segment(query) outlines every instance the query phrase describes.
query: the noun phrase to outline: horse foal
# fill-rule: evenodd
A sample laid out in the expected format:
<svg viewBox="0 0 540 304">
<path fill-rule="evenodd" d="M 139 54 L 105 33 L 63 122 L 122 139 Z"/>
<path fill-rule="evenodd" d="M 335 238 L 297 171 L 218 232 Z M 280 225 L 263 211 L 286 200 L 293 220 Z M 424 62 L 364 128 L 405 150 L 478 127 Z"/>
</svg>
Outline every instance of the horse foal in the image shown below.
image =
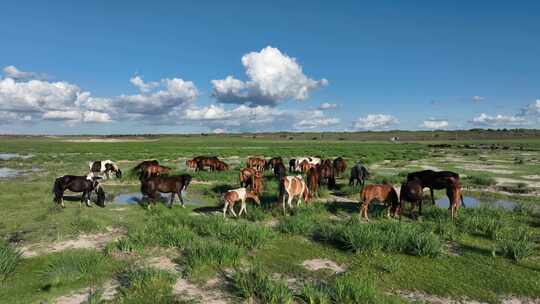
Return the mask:
<svg viewBox="0 0 540 304">
<path fill-rule="evenodd" d="M 260 206 L 260 201 L 257 195 L 253 191 L 249 191 L 245 188 L 237 188 L 239 189 L 230 190 L 224 194 L 223 198 L 224 202 L 223 215 L 225 218 L 227 210 L 229 210 L 235 218 L 237 215 L 234 210 L 234 206 L 237 201 L 241 201 L 241 206 L 240 211 L 238 214 L 239 217 L 244 211 L 247 214 L 246 204 L 245 203 L 246 199 L 251 199 L 255 201 Z"/>
</svg>

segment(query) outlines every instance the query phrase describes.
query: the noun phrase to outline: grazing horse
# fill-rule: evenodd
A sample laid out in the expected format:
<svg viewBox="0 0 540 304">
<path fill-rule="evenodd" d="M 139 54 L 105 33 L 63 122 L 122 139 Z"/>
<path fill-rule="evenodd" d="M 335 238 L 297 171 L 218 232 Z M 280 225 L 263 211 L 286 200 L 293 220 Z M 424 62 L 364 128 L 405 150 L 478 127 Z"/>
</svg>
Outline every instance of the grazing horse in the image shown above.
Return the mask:
<svg viewBox="0 0 540 304">
<path fill-rule="evenodd" d="M 361 185 L 362 189 L 363 188 L 365 184 L 365 180 L 369 177 L 369 173 L 365 166 L 359 162 L 358 161 L 351 169 L 349 181 L 349 186 L 356 186 Z"/>
<path fill-rule="evenodd" d="M 190 160 L 186 160 L 186 166 L 188 169 L 197 170 L 197 161 L 192 159 Z"/>
<path fill-rule="evenodd" d="M 446 192 L 449 199 L 449 211 L 451 215 L 452 221 L 456 216 L 457 218 L 457 213 L 460 206 L 463 202 L 463 197 L 461 191 L 461 186 L 459 182 L 458 182 L 454 184 L 453 185 L 446 188 Z"/>
<path fill-rule="evenodd" d="M 103 160 L 101 161 L 97 161 L 89 162 L 89 168 L 90 172 L 95 173 L 105 173 L 106 177 L 110 179 L 110 172 L 115 173 L 116 178 L 120 178 L 122 177 L 122 173 L 118 166 L 112 161 L 110 160 Z"/>
<path fill-rule="evenodd" d="M 223 195 L 224 206 L 223 211 L 223 216 L 226 217 L 226 213 L 228 209 L 232 213 L 235 218 L 238 215 L 234 211 L 234 206 L 237 201 L 241 201 L 241 206 L 240 211 L 238 214 L 239 217 L 244 211 L 247 214 L 246 204 L 245 203 L 246 199 L 251 199 L 255 201 L 259 206 L 261 203 L 259 198 L 255 192 L 249 191 L 245 188 L 240 188 L 236 189 L 230 190 Z"/>
<path fill-rule="evenodd" d="M 335 188 L 336 184 L 335 178 L 335 174 L 334 169 L 331 163 L 332 162 L 325 162 L 325 163 L 317 167 L 317 169 L 319 177 L 319 182 L 320 184 L 325 183 L 327 184 L 329 189 Z"/>
<path fill-rule="evenodd" d="M 262 173 L 253 168 L 245 168 L 240 170 L 240 177 L 239 175 L 240 182 L 240 186 L 243 187 L 249 187 L 257 194 L 261 194 L 263 191 L 263 180 Z"/>
<path fill-rule="evenodd" d="M 296 176 L 287 176 L 282 179 L 280 183 L 280 192 L 279 197 L 282 201 L 283 207 L 283 212 L 286 213 L 285 194 L 288 197 L 287 204 L 291 210 L 292 208 L 292 201 L 294 197 L 298 197 L 297 206 L 299 206 L 301 202 L 302 198 L 308 203 L 310 198 L 310 193 L 308 188 L 306 184 L 301 175 Z"/>
<path fill-rule="evenodd" d="M 416 218 L 416 216 L 413 212 L 416 206 L 418 206 L 418 214 L 421 215 L 422 213 L 423 191 L 422 182 L 416 178 L 402 183 L 400 191 L 400 206 L 398 212 L 401 219 L 401 212 L 404 208 L 404 202 L 410 202 L 411 206 L 410 213 L 412 218 Z"/>
<path fill-rule="evenodd" d="M 343 173 L 344 173 L 347 167 L 347 165 L 345 161 L 342 157 L 338 157 L 333 161 L 333 165 L 335 172 L 336 176 L 338 177 Z"/>
<path fill-rule="evenodd" d="M 318 192 L 319 174 L 317 170 L 317 169 L 312 167 L 308 170 L 306 174 L 307 184 L 308 189 L 312 196 L 317 197 L 318 197 Z"/>
<path fill-rule="evenodd" d="M 306 161 L 310 164 L 314 166 L 319 165 L 322 163 L 321 158 L 315 157 L 304 157 L 300 158 L 297 158 L 295 161 L 295 166 L 297 170 L 299 168 L 301 163 L 305 160 Z"/>
<path fill-rule="evenodd" d="M 201 171 L 204 170 L 204 167 L 209 167 L 210 171 L 215 171 L 217 168 L 220 172 L 227 169 L 229 168 L 224 169 L 226 166 L 226 164 L 220 161 L 217 157 L 211 156 L 198 156 L 193 159 L 197 164 L 197 171 Z M 223 169 L 224 170 L 219 170 L 219 169 Z"/>
<path fill-rule="evenodd" d="M 82 192 L 81 200 L 80 204 L 86 203 L 86 206 L 91 207 L 90 202 L 90 196 L 92 191 L 95 191 L 97 195 L 97 199 L 96 204 L 101 207 L 105 207 L 105 193 L 98 181 L 102 177 L 95 177 L 92 172 L 86 176 L 65 175 L 57 178 L 54 183 L 53 190 L 55 202 L 65 208 L 63 200 L 63 195 L 66 190 L 69 190 L 73 192 Z"/>
<path fill-rule="evenodd" d="M 290 159 L 289 162 L 289 172 L 291 173 L 296 171 L 296 159 Z"/>
<path fill-rule="evenodd" d="M 387 216 L 390 217 L 390 213 L 393 212 L 394 217 L 399 207 L 399 200 L 396 192 L 392 186 L 387 184 L 372 184 L 364 187 L 361 193 L 361 201 L 360 216 L 364 218 L 369 221 L 368 214 L 368 205 L 374 200 L 378 201 L 385 204 L 387 209 Z"/>
<path fill-rule="evenodd" d="M 279 157 L 274 157 L 270 159 L 266 162 L 266 166 L 265 169 L 270 169 L 270 168 L 274 169 L 278 164 L 283 164 L 283 160 L 282 157 L 278 156 Z"/>
<path fill-rule="evenodd" d="M 220 160 L 216 161 L 218 162 L 214 162 L 213 167 L 211 167 L 213 171 L 225 171 L 229 170 L 229 165 L 224 162 Z"/>
<path fill-rule="evenodd" d="M 191 181 L 192 177 L 187 174 L 176 176 L 153 176 L 142 181 L 141 186 L 141 193 L 149 198 L 151 203 L 155 204 L 156 196 L 157 192 L 164 193 L 171 193 L 170 201 L 168 207 L 170 208 L 172 207 L 175 195 L 178 195 L 182 207 L 185 208 L 185 205 L 182 196 L 182 191 L 186 191 Z"/>
<path fill-rule="evenodd" d="M 156 160 L 145 160 L 147 161 L 143 161 L 133 168 L 132 171 L 133 172 L 140 176 L 145 171 L 148 166 L 155 165 L 159 165 L 159 162 Z"/>
<path fill-rule="evenodd" d="M 283 163 L 277 163 L 273 168 L 274 176 L 279 180 L 286 176 L 287 170 L 284 165 Z"/>
<path fill-rule="evenodd" d="M 265 159 L 256 157 L 249 157 L 246 163 L 248 168 L 254 168 L 258 171 L 262 171 L 266 168 L 267 164 L 267 162 Z"/>
<path fill-rule="evenodd" d="M 416 178 L 421 182 L 422 189 L 428 187 L 431 195 L 432 203 L 435 204 L 434 195 L 434 189 L 438 190 L 447 188 L 459 183 L 459 174 L 449 171 L 442 171 L 425 170 L 421 171 L 413 172 L 407 175 L 407 181 L 412 180 Z"/>
<path fill-rule="evenodd" d="M 145 168 L 145 170 L 141 173 L 140 178 L 141 180 L 147 178 L 155 176 L 157 176 L 165 174 L 169 174 L 173 169 L 169 167 L 158 165 L 150 165 Z"/>
<path fill-rule="evenodd" d="M 315 167 L 314 165 L 310 164 L 307 160 L 303 160 L 299 165 L 300 171 L 304 173 L 308 171 L 310 169 Z"/>
</svg>

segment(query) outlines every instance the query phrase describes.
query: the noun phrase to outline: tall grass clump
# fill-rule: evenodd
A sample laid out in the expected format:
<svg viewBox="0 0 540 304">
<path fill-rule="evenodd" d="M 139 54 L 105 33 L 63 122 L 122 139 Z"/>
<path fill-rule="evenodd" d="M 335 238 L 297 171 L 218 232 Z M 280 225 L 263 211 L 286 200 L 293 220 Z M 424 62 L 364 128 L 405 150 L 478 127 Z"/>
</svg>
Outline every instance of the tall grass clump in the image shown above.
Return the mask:
<svg viewBox="0 0 540 304">
<path fill-rule="evenodd" d="M 102 229 L 102 226 L 97 222 L 93 219 L 88 217 L 82 216 L 77 216 L 71 223 L 71 227 L 75 234 L 86 233 L 98 231 Z"/>
<path fill-rule="evenodd" d="M 321 284 L 308 283 L 303 285 L 297 297 L 302 303 L 311 304 L 328 304 L 332 303 L 329 290 L 325 285 Z"/>
<path fill-rule="evenodd" d="M 280 304 L 293 302 L 293 295 L 291 291 L 283 281 L 272 279 L 259 265 L 246 270 L 237 270 L 233 277 L 233 287 L 237 295 L 245 299 L 255 299 L 263 303 L 271 303 Z"/>
<path fill-rule="evenodd" d="M 504 256 L 518 262 L 534 254 L 535 244 L 532 238 L 531 232 L 524 226 L 517 227 L 519 228 L 504 231 L 500 237 L 497 241 L 497 245 Z"/>
<path fill-rule="evenodd" d="M 91 250 L 85 250 L 77 249 L 75 250 L 67 250 L 58 254 L 51 256 L 51 260 L 39 274 L 45 287 L 59 286 L 79 281 L 91 281 L 106 273 L 107 269 L 107 262 L 105 257 L 99 252 Z"/>
<path fill-rule="evenodd" d="M 14 272 L 15 269 L 21 258 L 21 253 L 17 250 L 5 242 L 0 242 L 0 283 L 6 279 L 10 274 Z"/>
<path fill-rule="evenodd" d="M 323 216 L 326 212 L 325 207 L 321 204 L 313 204 L 308 206 L 296 209 L 294 216 L 286 216 L 281 218 L 278 225 L 278 230 L 284 233 L 289 233 L 307 235 L 312 235 L 315 231 L 318 226 L 327 221 Z"/>
<path fill-rule="evenodd" d="M 188 276 L 193 277 L 210 270 L 220 267 L 229 267 L 237 265 L 244 253 L 244 250 L 233 244 L 212 239 L 201 239 L 191 243 L 184 248 L 183 257 L 183 262 L 185 265 L 185 274 Z"/>
<path fill-rule="evenodd" d="M 119 280 L 122 284 L 120 291 L 120 295 L 121 303 L 139 304 L 148 303 L 174 303 L 174 297 L 172 294 L 172 286 L 176 279 L 175 275 L 169 272 L 152 268 L 132 268 L 122 272 L 119 276 Z"/>
<path fill-rule="evenodd" d="M 475 174 L 471 175 L 468 175 L 465 179 L 466 183 L 473 185 L 484 186 L 491 186 L 496 184 L 496 180 L 491 176 L 487 175 L 482 175 Z"/>
<path fill-rule="evenodd" d="M 348 274 L 346 274 L 336 278 L 332 285 L 332 297 L 335 303 L 342 303 L 346 304 L 359 303 L 378 303 L 376 288 L 375 289 L 374 280 L 364 278 L 362 279 L 356 276 Z"/>
<path fill-rule="evenodd" d="M 505 211 L 500 208 L 494 208 L 482 206 L 474 209 L 465 209 L 462 216 L 460 216 L 457 223 L 458 223 L 459 228 L 467 232 L 483 235 L 493 240 L 495 240 L 501 232 L 506 223 L 505 218 Z"/>
</svg>

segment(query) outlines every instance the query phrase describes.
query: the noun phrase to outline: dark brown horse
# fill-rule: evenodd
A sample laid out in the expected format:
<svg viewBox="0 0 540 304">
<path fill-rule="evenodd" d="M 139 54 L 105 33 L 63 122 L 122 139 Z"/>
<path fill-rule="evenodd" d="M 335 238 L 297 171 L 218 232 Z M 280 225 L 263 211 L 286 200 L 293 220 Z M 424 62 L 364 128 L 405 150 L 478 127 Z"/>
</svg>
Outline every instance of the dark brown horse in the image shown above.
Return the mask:
<svg viewBox="0 0 540 304">
<path fill-rule="evenodd" d="M 418 214 L 421 215 L 422 213 L 423 191 L 422 182 L 416 178 L 402 183 L 400 191 L 400 206 L 398 212 L 401 219 L 401 213 L 404 208 L 404 202 L 410 202 L 411 204 L 410 214 L 412 218 L 416 218 L 416 215 L 413 213 L 416 206 L 418 206 Z"/>
<path fill-rule="evenodd" d="M 284 177 L 285 177 L 287 173 L 287 169 L 285 167 L 283 163 L 279 163 L 275 165 L 273 169 L 274 172 L 274 176 L 279 180 L 280 180 Z"/>
<path fill-rule="evenodd" d="M 283 164 L 283 162 L 282 157 L 278 156 L 279 157 L 274 157 L 270 159 L 266 162 L 266 169 L 273 169 L 279 164 Z"/>
<path fill-rule="evenodd" d="M 333 167 L 331 163 L 332 162 L 327 162 L 317 167 L 318 174 L 319 176 L 319 184 L 327 183 L 329 189 L 335 188 L 336 185 L 334 168 Z"/>
<path fill-rule="evenodd" d="M 145 179 L 153 176 L 157 176 L 167 174 L 169 174 L 173 169 L 169 167 L 158 165 L 148 165 L 141 174 L 140 179 Z"/>
<path fill-rule="evenodd" d="M 358 163 L 354 165 L 351 169 L 349 181 L 349 186 L 356 186 L 361 185 L 362 189 L 364 187 L 365 181 L 369 176 L 369 173 L 365 166 L 359 162 Z"/>
<path fill-rule="evenodd" d="M 101 207 L 105 207 L 105 193 L 99 183 L 100 177 L 95 177 L 92 173 L 86 176 L 65 175 L 57 178 L 54 183 L 53 190 L 55 202 L 65 208 L 63 200 L 63 195 L 66 190 L 69 190 L 73 192 L 82 192 L 80 205 L 82 206 L 84 201 L 88 207 L 91 207 L 90 202 L 90 198 L 92 191 L 95 191 L 97 195 L 97 199 L 96 204 Z"/>
<path fill-rule="evenodd" d="M 163 193 L 171 193 L 170 201 L 168 207 L 171 208 L 174 200 L 175 195 L 178 195 L 182 207 L 186 207 L 185 206 L 182 196 L 182 191 L 186 191 L 191 181 L 192 177 L 188 174 L 184 174 L 179 176 L 154 176 L 144 180 L 141 183 L 141 192 L 144 196 L 148 196 L 150 202 L 155 205 L 156 197 L 158 192 Z"/>
<path fill-rule="evenodd" d="M 438 171 L 438 172 L 431 170 L 421 170 L 423 171 L 412 172 L 407 175 L 407 182 L 416 178 L 421 182 L 422 189 L 428 187 L 431 195 L 432 203 L 435 204 L 434 195 L 433 189 L 439 190 L 442 189 L 446 189 L 455 185 L 455 184 L 459 184 L 460 179 L 458 174 L 454 172 L 450 171 Z"/>
<path fill-rule="evenodd" d="M 210 171 L 223 171 L 228 170 L 228 166 L 223 162 L 218 159 L 217 157 L 211 156 L 199 156 L 192 159 L 197 162 L 197 171 L 203 171 L 205 167 L 209 167 Z"/>
<path fill-rule="evenodd" d="M 319 174 L 316 168 L 313 167 L 308 170 L 306 174 L 307 184 L 308 189 L 312 196 L 317 197 L 318 197 Z"/>
<path fill-rule="evenodd" d="M 333 165 L 335 172 L 336 176 L 338 177 L 343 173 L 344 173 L 347 167 L 347 165 L 345 161 L 342 157 L 337 157 L 337 158 L 333 160 Z"/>
<path fill-rule="evenodd" d="M 290 159 L 289 162 L 289 172 L 291 173 L 296 171 L 296 159 Z"/>
<path fill-rule="evenodd" d="M 252 180 L 252 176 L 253 176 L 256 174 L 257 170 L 253 168 L 244 168 L 240 170 L 239 179 L 240 183 L 240 187 L 246 187 L 246 188 L 251 185 Z"/>
</svg>

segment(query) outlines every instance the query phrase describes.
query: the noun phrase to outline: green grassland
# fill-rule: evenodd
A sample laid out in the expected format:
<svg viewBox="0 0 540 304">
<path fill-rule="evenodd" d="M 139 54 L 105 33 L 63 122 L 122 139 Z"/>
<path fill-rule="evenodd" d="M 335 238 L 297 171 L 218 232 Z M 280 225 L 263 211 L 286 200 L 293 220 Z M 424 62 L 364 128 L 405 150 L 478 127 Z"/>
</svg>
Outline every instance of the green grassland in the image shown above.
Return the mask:
<svg viewBox="0 0 540 304">
<path fill-rule="evenodd" d="M 84 291 L 87 303 L 182 303 L 211 302 L 203 296 L 186 293 L 178 282 L 186 282 L 206 293 L 217 290 L 224 301 L 236 304 L 252 300 L 259 303 L 429 303 L 434 298 L 499 303 L 504 299 L 540 299 L 540 211 L 539 207 L 540 140 L 536 131 L 475 130 L 467 132 L 399 132 L 267 134 L 98 137 L 68 137 L 8 136 L 0 138 L 0 153 L 32 154 L 32 158 L 0 160 L 0 166 L 20 170 L 23 174 L 14 178 L 0 179 L 0 303 L 52 303 L 60 297 Z M 487 202 L 482 207 L 461 209 L 457 220 L 452 223 L 446 210 L 428 204 L 419 220 L 385 218 L 380 207 L 370 208 L 370 223 L 358 220 L 358 189 L 347 186 L 348 172 L 338 179 L 338 189 L 330 191 L 322 187 L 318 201 L 302 205 L 284 216 L 277 200 L 277 181 L 266 171 L 262 206 L 248 205 L 248 214 L 239 219 L 222 217 L 219 198 L 225 190 L 238 187 L 238 172 L 248 156 L 281 156 L 287 159 L 299 156 L 344 157 L 350 166 L 358 161 L 365 163 L 372 174 L 369 183 L 389 182 L 398 187 L 408 172 L 428 168 L 453 170 L 461 174 L 466 194 Z M 139 180 L 129 172 L 140 160 L 155 159 L 181 173 L 186 173 L 185 160 L 198 155 L 216 155 L 232 165 L 228 172 L 188 172 L 195 177 L 187 196 L 188 208 L 180 208 L 178 201 L 171 210 L 162 204 L 150 209 L 140 205 L 120 205 L 112 202 L 115 194 L 139 192 Z M 108 200 L 106 208 L 80 207 L 78 201 L 66 201 L 67 208 L 61 209 L 53 204 L 51 191 L 54 178 L 66 174 L 86 174 L 89 160 L 115 160 L 124 172 L 123 178 L 102 181 Z M 118 238 L 108 240 L 98 248 L 87 247 L 50 250 L 51 246 L 95 235 L 106 235 L 119 230 Z M 343 268 L 338 273 L 328 269 L 310 270 L 301 264 L 314 259 L 331 261 Z M 511 210 L 488 204 L 498 199 L 511 200 L 515 205 Z M 158 267 L 148 261 L 165 257 L 174 267 Z M 103 286 L 116 282 L 115 294 L 107 296 Z M 398 135 L 402 141 L 398 144 L 390 143 L 387 138 Z M 38 254 L 20 256 L 29 247 Z M 445 191 L 437 191 L 436 198 L 443 197 Z"/>
</svg>

